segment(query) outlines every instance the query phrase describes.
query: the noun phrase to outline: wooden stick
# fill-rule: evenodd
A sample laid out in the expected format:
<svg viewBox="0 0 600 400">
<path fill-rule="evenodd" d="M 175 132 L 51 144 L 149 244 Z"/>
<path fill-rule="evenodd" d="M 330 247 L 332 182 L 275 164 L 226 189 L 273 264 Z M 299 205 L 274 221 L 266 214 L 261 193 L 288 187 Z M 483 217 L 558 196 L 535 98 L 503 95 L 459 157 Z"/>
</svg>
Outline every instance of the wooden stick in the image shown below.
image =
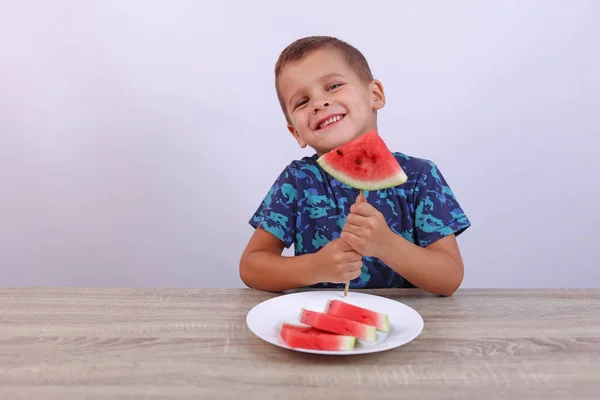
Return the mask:
<svg viewBox="0 0 600 400">
<path fill-rule="evenodd" d="M 358 202 L 363 202 L 367 200 L 364 197 L 364 192 L 361 188 L 358 199 L 357 203 Z M 344 297 L 348 296 L 349 287 L 350 281 L 348 281 L 347 283 L 346 281 L 344 292 Z"/>
</svg>

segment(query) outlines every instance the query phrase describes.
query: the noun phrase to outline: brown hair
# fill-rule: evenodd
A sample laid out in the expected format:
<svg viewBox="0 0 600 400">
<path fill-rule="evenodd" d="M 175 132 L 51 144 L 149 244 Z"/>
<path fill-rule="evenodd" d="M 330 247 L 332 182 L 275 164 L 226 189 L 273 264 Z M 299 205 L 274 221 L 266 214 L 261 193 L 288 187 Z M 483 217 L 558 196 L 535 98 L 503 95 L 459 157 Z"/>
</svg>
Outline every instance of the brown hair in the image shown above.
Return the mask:
<svg viewBox="0 0 600 400">
<path fill-rule="evenodd" d="M 373 76 L 367 61 L 363 54 L 359 50 L 347 43 L 339 39 L 328 36 L 310 36 L 296 40 L 285 48 L 281 53 L 275 65 L 275 82 L 276 90 L 280 105 L 288 123 L 292 123 L 286 110 L 285 103 L 279 90 L 278 81 L 279 76 L 286 65 L 299 61 L 314 51 L 324 48 L 328 46 L 340 52 L 345 59 L 349 67 L 364 81 L 369 82 L 373 81 Z"/>
</svg>

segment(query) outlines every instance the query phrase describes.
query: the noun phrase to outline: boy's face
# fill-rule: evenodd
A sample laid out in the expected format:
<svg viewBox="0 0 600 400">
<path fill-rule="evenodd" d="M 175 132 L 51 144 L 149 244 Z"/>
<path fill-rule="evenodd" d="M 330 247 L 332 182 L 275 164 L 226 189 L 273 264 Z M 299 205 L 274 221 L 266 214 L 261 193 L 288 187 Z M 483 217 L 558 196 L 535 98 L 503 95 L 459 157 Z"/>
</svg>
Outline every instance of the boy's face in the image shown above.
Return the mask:
<svg viewBox="0 0 600 400">
<path fill-rule="evenodd" d="M 287 126 L 301 147 L 311 146 L 319 156 L 363 134 L 376 129 L 376 111 L 384 106 L 385 100 L 382 84 L 376 80 L 367 84 L 349 67 L 341 54 L 333 49 L 327 48 L 315 51 L 300 61 L 286 66 L 281 73 L 279 79 L 279 89 L 292 123 Z"/>
</svg>

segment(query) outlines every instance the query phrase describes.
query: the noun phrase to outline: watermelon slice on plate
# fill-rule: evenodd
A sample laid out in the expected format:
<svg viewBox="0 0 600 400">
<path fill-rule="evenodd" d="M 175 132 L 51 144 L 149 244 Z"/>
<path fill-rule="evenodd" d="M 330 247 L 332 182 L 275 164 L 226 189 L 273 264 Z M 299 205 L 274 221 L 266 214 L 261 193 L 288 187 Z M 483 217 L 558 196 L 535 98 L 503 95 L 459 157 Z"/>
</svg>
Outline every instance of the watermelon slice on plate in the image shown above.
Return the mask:
<svg viewBox="0 0 600 400">
<path fill-rule="evenodd" d="M 320 330 L 341 335 L 349 335 L 364 340 L 373 342 L 377 340 L 377 333 L 376 328 L 362 323 L 315 311 L 313 311 L 302 308 L 299 319 L 301 323 Z"/>
<path fill-rule="evenodd" d="M 354 349 L 356 342 L 356 337 L 348 335 L 341 335 L 327 332 L 307 326 L 302 326 L 286 323 L 282 323 L 280 327 L 280 335 L 282 339 L 289 347 L 315 350 L 336 351 L 349 351 Z"/>
<path fill-rule="evenodd" d="M 332 299 L 334 300 L 328 300 L 325 307 L 325 313 L 331 315 L 362 323 L 368 325 L 376 327 L 377 330 L 384 332 L 390 332 L 390 323 L 387 315 L 383 313 L 379 313 L 369 309 L 350 304 L 340 300 Z"/>
<path fill-rule="evenodd" d="M 328 174 L 354 188 L 362 190 L 379 190 L 403 184 L 407 181 L 407 176 L 376 130 L 374 130 L 360 136 L 349 142 L 317 158 L 317 162 Z"/>
</svg>

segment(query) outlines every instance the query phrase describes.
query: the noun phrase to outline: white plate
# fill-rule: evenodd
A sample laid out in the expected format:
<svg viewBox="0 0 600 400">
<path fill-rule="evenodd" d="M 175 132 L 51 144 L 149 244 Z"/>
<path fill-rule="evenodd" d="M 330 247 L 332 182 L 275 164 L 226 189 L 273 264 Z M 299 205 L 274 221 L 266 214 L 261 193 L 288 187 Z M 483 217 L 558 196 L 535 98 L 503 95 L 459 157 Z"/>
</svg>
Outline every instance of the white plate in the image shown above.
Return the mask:
<svg viewBox="0 0 600 400">
<path fill-rule="evenodd" d="M 267 342 L 280 347 L 307 353 L 341 355 L 372 353 L 388 350 L 401 346 L 415 339 L 423 331 L 424 323 L 422 316 L 412 308 L 400 302 L 383 297 L 350 291 L 345 298 L 342 291 L 330 291 L 316 290 L 283 295 L 262 302 L 251 309 L 247 315 L 246 321 L 249 328 L 255 335 Z M 331 299 L 337 299 L 378 312 L 387 314 L 390 325 L 390 333 L 377 332 L 377 342 L 369 342 L 358 339 L 354 349 L 347 351 L 329 351 L 293 348 L 287 346 L 279 336 L 279 328 L 283 322 L 301 325 L 298 319 L 302 308 L 314 311 L 323 312 L 326 302 Z"/>
</svg>

